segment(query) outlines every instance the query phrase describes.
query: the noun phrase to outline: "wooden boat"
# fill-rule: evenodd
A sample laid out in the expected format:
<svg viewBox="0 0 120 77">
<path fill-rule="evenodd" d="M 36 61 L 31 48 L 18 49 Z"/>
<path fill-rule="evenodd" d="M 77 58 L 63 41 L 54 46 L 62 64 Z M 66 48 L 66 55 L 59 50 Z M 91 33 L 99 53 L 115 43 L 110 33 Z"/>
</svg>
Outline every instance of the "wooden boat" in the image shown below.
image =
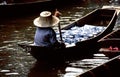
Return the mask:
<svg viewBox="0 0 120 77">
<path fill-rule="evenodd" d="M 23 16 L 27 15 L 37 12 L 44 10 L 42 9 L 47 10 L 49 7 L 49 11 L 51 8 L 55 9 L 52 7 L 55 7 L 53 1 L 51 0 L 6 0 L 8 1 L 4 1 L 0 3 L 0 8 L 1 12 L 0 17 L 5 18 L 6 17 L 10 18 L 9 17 L 21 16 L 25 15 Z"/>
<path fill-rule="evenodd" d="M 48 10 L 53 11 L 57 8 L 61 7 L 61 3 L 63 7 L 65 5 L 66 6 L 71 4 L 77 2 L 77 0 L 68 1 L 64 1 L 64 2 L 60 0 L 1 0 L 0 3 L 0 9 L 1 13 L 0 11 L 0 17 L 2 17 L 2 19 L 8 17 L 8 18 L 11 17 L 17 17 L 15 16 L 20 17 L 18 16 L 22 17 L 21 16 L 31 15 L 35 13 L 38 13 L 44 10 Z"/>
<path fill-rule="evenodd" d="M 73 68 L 70 70 L 75 69 L 76 69 L 77 72 L 71 73 L 71 71 L 68 75 L 67 73 L 68 76 L 63 76 L 65 77 L 69 77 L 69 75 L 74 77 L 78 77 L 76 76 L 81 77 L 119 77 L 120 75 L 118 69 L 119 71 L 120 65 L 119 67 L 120 63 L 120 55 L 116 56 L 110 59 L 105 62 L 104 62 L 99 65 L 85 71 L 86 72 L 82 71 L 82 68 Z"/>
<path fill-rule="evenodd" d="M 71 69 L 69 68 L 74 69 L 80 70 L 82 71 L 77 71 L 76 74 L 75 74 L 75 70 L 71 72 L 74 72 L 74 74 L 72 75 L 76 75 L 82 77 L 115 77 L 120 75 L 118 71 L 116 70 L 118 70 L 120 66 L 119 67 L 120 61 L 120 29 L 118 29 L 120 28 L 116 29 L 111 32 L 103 37 L 99 40 L 98 39 L 98 44 L 100 47 L 98 48 L 100 48 L 98 53 L 100 54 L 104 54 L 96 58 L 94 57 L 95 58 L 83 59 L 83 60 L 72 63 L 71 62 L 71 67 L 68 68 Z M 85 67 L 85 65 L 87 67 L 87 71 Z"/>
<path fill-rule="evenodd" d="M 107 52 L 107 53 L 103 53 L 106 51 L 101 51 L 94 54 L 90 56 L 86 56 L 86 57 L 80 60 L 76 60 L 68 63 L 68 65 L 63 64 L 65 65 L 63 65 L 64 69 L 64 72 L 60 74 L 64 77 L 114 77 L 119 76 L 119 72 L 118 70 L 120 66 L 119 67 L 120 63 L 120 53 L 113 54 L 115 53 L 113 52 L 116 52 L 116 50 L 110 50 L 108 51 Z M 101 42 L 100 47 L 118 46 L 116 47 L 119 47 L 120 45 L 120 41 L 118 41 L 120 36 L 119 37 L 120 33 L 120 29 L 116 29 L 118 30 L 115 30 L 105 36 L 98 41 L 100 44 Z M 40 73 L 35 73 L 37 69 L 38 72 L 38 68 L 45 69 L 46 67 L 46 65 L 39 66 L 41 65 L 40 63 L 42 62 L 37 61 L 37 65 L 34 66 L 34 68 L 32 68 L 31 72 L 32 74 L 30 75 L 35 76 L 37 75 L 36 74 L 38 75 L 36 76 L 41 76 L 41 74 L 38 74 Z M 50 68 L 50 71 L 52 67 L 56 68 L 54 67 L 57 65 L 51 64 L 47 64 L 50 65 L 46 68 Z M 115 40 L 117 42 L 115 42 L 111 40 Z M 120 50 L 117 51 L 118 52 L 120 52 Z M 108 52 L 109 52 L 111 53 L 108 54 Z M 32 72 L 35 71 L 34 73 Z M 106 44 L 107 43 L 109 44 Z"/>
<path fill-rule="evenodd" d="M 103 53 L 112 57 L 114 56 L 112 55 L 116 55 L 120 54 L 120 29 L 119 28 L 115 30 L 114 30 L 99 40 L 98 41 L 100 47 L 98 48 L 100 48 L 99 51 Z"/>
<path fill-rule="evenodd" d="M 86 58 L 79 60 L 69 63 L 69 65 L 70 66 L 66 67 L 64 77 L 70 77 L 68 76 L 79 77 L 112 77 L 119 76 L 119 72 L 117 71 L 120 66 L 119 67 L 120 61 L 120 30 L 119 28 L 114 30 L 113 31 L 106 35 L 102 38 L 99 40 L 98 41 L 99 48 L 98 52 L 93 54 L 94 55 L 90 57 L 89 55 L 89 57 L 87 56 Z"/>
<path fill-rule="evenodd" d="M 81 28 L 85 26 L 83 25 L 89 24 L 87 25 L 93 26 L 97 26 L 97 25 L 102 27 L 106 27 L 106 29 L 102 31 L 98 34 L 97 34 L 93 37 L 91 37 L 86 40 L 76 42 L 75 45 L 69 46 L 64 47 L 66 48 L 50 48 L 42 47 L 38 46 L 30 45 L 19 44 L 19 46 L 20 46 L 27 51 L 36 59 L 39 60 L 49 60 L 47 61 L 55 60 L 55 63 L 57 58 L 58 62 L 60 60 L 70 60 L 83 58 L 87 56 L 88 55 L 95 53 L 97 49 L 97 45 L 96 45 L 98 40 L 107 34 L 111 32 L 115 24 L 117 17 L 117 15 L 116 10 L 100 9 L 95 9 L 95 10 L 89 13 L 78 20 L 67 26 L 61 29 L 62 30 L 68 30 L 76 26 Z"/>
</svg>

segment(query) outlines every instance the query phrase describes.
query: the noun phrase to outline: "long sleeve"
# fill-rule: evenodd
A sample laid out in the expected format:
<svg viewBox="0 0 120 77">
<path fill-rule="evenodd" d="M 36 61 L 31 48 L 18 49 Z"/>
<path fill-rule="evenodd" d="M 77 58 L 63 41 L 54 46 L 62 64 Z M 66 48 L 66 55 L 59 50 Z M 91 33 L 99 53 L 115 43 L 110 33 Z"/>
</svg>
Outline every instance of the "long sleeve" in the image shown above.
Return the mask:
<svg viewBox="0 0 120 77">
<path fill-rule="evenodd" d="M 44 46 L 49 47 L 53 46 L 56 42 L 58 42 L 56 38 L 56 34 L 54 30 L 51 28 L 37 28 L 36 30 L 34 39 L 35 45 L 40 46 Z"/>
</svg>

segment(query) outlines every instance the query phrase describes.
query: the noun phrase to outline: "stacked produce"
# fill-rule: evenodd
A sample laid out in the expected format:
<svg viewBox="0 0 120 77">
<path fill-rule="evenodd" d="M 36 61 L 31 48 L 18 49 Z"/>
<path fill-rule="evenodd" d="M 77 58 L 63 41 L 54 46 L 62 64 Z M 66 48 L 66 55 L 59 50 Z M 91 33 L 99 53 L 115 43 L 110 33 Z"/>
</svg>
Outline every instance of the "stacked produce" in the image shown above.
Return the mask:
<svg viewBox="0 0 120 77">
<path fill-rule="evenodd" d="M 75 26 L 73 27 L 68 30 L 61 30 L 62 34 L 62 38 L 65 44 L 67 45 L 71 44 L 75 44 L 76 42 L 86 40 L 92 37 L 94 37 L 100 33 L 105 30 L 106 27 L 100 26 L 89 25 L 85 25 L 81 27 Z M 57 36 L 57 39 L 60 40 L 59 31 L 56 32 Z"/>
</svg>

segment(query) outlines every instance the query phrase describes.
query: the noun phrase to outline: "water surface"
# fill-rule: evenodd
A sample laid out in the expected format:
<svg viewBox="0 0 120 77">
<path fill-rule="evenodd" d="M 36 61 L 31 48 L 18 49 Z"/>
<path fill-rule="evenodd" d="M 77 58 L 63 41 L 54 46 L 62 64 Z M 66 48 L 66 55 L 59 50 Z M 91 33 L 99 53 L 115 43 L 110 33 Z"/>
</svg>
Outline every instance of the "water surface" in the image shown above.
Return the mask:
<svg viewBox="0 0 120 77">
<path fill-rule="evenodd" d="M 61 77 L 64 73 L 64 69 L 65 65 L 61 65 L 57 67 L 51 68 L 50 66 L 50 68 L 44 65 L 45 64 L 41 62 L 37 62 L 29 53 L 25 52 L 26 51 L 22 49 L 16 44 L 21 43 L 33 43 L 35 30 L 35 26 L 33 25 L 33 21 L 39 14 L 40 13 L 35 13 L 34 15 L 23 17 L 12 18 L 8 19 L 8 18 L 3 21 L 0 21 L 0 77 Z M 75 20 L 78 19 L 87 13 L 97 8 L 101 8 L 104 4 L 111 4 L 110 1 L 100 0 L 84 0 L 82 3 L 81 1 L 73 5 L 60 8 L 57 9 L 62 13 L 61 20 L 66 22 L 62 23 L 61 24 L 62 27 L 67 25 L 67 24 L 71 23 Z M 66 17 L 71 18 L 71 21 L 69 21 L 66 19 L 65 19 Z"/>
</svg>

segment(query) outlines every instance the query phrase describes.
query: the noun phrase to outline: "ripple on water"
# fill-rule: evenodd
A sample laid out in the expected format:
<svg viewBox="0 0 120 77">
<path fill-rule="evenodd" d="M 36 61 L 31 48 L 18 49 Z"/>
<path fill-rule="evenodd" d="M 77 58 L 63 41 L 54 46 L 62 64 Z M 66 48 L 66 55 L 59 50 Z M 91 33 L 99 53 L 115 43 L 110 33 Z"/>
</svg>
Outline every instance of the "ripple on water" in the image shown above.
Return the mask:
<svg viewBox="0 0 120 77">
<path fill-rule="evenodd" d="M 10 72 L 10 70 L 1 70 L 0 72 L 4 72 L 2 73 L 6 72 Z"/>
<path fill-rule="evenodd" d="M 14 75 L 18 75 L 20 74 L 16 72 L 12 72 L 10 73 L 5 73 L 5 75 L 10 75 L 8 76 Z"/>
<path fill-rule="evenodd" d="M 39 77 L 41 77 L 41 73 L 44 73 L 39 71 L 40 70 L 40 66 L 38 63 L 38 66 L 35 66 L 35 69 L 32 69 L 30 70 L 31 66 L 35 63 L 35 59 L 28 53 L 26 53 L 19 49 L 16 48 L 19 48 L 15 45 L 18 43 L 26 43 L 28 44 L 33 42 L 34 31 L 35 27 L 34 26 L 30 27 L 32 26 L 26 26 L 29 25 L 33 25 L 31 21 L 32 18 L 33 20 L 33 16 L 30 20 L 30 18 L 27 19 L 25 18 L 21 20 L 20 21 L 18 17 L 18 20 L 12 20 L 12 23 L 10 19 L 10 21 L 5 21 L 5 25 L 1 23 L 0 22 L 0 26 L 6 26 L 8 27 L 4 29 L 0 29 L 0 34 L 2 35 L 0 39 L 1 40 L 0 43 L 1 41 L 0 48 L 0 77 L 2 76 L 3 77 L 27 77 L 27 75 L 29 72 L 33 73 L 30 75 L 33 75 L 32 77 L 35 77 L 36 75 L 35 76 L 33 74 L 35 74 L 38 72 Z M 61 20 L 61 26 L 64 27 L 68 25 L 66 24 L 72 23 L 70 22 L 76 21 L 77 17 L 79 17 L 84 16 L 82 15 L 89 11 L 90 10 L 95 9 L 92 7 L 90 7 L 90 5 L 85 2 L 88 5 L 84 5 L 84 6 L 88 6 L 88 8 L 84 7 L 82 7 L 82 5 L 78 4 L 81 6 L 76 6 L 73 10 L 71 6 L 70 10 L 69 8 L 66 7 L 62 9 L 63 15 L 61 16 L 63 16 L 67 13 L 67 14 L 65 18 L 64 16 L 63 19 L 64 21 Z M 64 75 L 67 77 L 76 76 L 76 73 L 72 73 L 68 72 L 68 74 Z M 42 77 L 44 77 L 46 76 L 48 71 L 47 72 L 46 71 Z M 70 17 L 67 16 L 71 16 L 70 19 L 65 19 Z M 77 73 L 78 76 L 81 73 Z M 62 76 L 58 76 L 61 77 L 63 77 L 63 73 L 62 75 L 61 73 Z M 54 76 L 49 76 L 52 77 L 56 77 Z M 69 10 L 69 12 L 66 11 L 68 11 L 68 8 Z M 91 0 L 87 0 L 89 1 L 91 1 Z M 95 6 L 96 8 L 98 7 L 96 6 Z M 74 12 L 76 13 L 74 14 L 73 14 Z M 88 1 L 86 0 L 84 0 L 86 1 Z M 102 1 L 104 0 L 100 0 Z M 76 10 L 76 12 L 74 11 Z M 25 41 L 26 40 L 28 41 Z M 35 70 L 36 69 L 38 70 Z"/>
</svg>

